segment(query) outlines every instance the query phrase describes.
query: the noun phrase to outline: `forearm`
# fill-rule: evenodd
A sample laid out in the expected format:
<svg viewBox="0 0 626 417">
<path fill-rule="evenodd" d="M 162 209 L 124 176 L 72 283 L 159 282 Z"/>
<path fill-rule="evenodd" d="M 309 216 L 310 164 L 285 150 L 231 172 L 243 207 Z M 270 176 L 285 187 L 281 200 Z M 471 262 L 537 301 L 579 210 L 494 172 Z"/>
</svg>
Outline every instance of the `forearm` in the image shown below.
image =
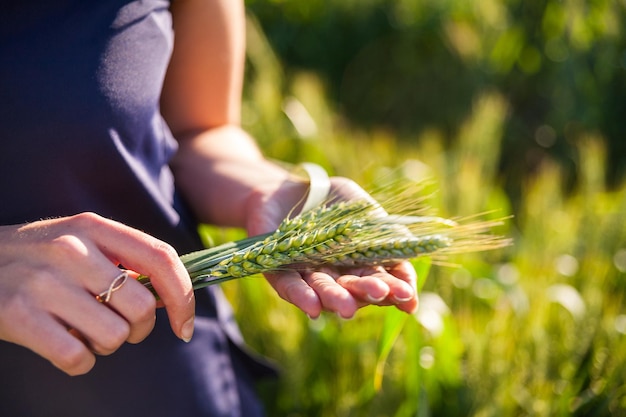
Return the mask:
<svg viewBox="0 0 626 417">
<path fill-rule="evenodd" d="M 246 227 L 255 202 L 274 194 L 280 189 L 286 196 L 283 209 L 285 213 L 306 193 L 306 184 L 294 180 L 288 171 L 264 158 L 253 139 L 237 126 L 228 125 L 191 134 L 181 140 L 180 149 L 172 162 L 172 168 L 175 174 L 177 185 L 200 221 L 220 225 Z"/>
<path fill-rule="evenodd" d="M 243 0 L 181 0 L 172 3 L 172 12 L 176 34 L 173 54 L 166 78 L 161 100 L 162 112 L 179 144 L 179 150 L 171 163 L 177 185 L 200 221 L 223 225 L 246 226 L 247 217 L 247 205 L 251 195 L 264 186 L 269 192 L 287 179 L 287 173 L 264 158 L 253 140 L 238 127 L 239 123 L 245 52 L 245 17 Z"/>
</svg>

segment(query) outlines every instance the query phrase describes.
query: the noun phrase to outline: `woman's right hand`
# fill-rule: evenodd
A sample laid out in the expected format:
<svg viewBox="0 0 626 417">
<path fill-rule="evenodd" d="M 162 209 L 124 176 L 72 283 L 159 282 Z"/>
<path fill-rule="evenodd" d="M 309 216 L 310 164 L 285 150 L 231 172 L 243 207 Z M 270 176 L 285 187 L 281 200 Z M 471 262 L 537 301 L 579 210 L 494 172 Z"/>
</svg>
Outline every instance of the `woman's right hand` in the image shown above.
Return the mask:
<svg viewBox="0 0 626 417">
<path fill-rule="evenodd" d="M 175 250 L 169 245 L 135 229 L 91 213 L 83 213 L 75 216 L 39 221 L 22 225 L 0 227 L 0 339 L 27 347 L 70 375 L 85 374 L 95 365 L 95 355 L 109 355 L 118 349 L 124 342 L 137 343 L 143 340 L 154 327 L 157 304 L 152 293 L 134 279 L 128 279 L 111 297 L 108 303 L 98 302 L 96 295 L 106 291 L 120 272 L 118 265 L 123 265 L 133 277 L 140 273 L 149 276 L 167 311 L 172 329 L 179 338 L 187 341 L 192 337 L 195 301 L 190 279 Z"/>
</svg>

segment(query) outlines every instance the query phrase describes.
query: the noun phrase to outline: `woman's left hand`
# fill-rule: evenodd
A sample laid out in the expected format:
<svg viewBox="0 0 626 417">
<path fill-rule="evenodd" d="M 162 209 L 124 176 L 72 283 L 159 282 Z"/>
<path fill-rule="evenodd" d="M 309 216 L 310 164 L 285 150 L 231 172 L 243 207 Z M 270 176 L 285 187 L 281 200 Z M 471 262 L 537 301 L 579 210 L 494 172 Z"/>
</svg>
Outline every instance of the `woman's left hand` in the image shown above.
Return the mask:
<svg viewBox="0 0 626 417">
<path fill-rule="evenodd" d="M 375 266 L 365 266 L 345 268 L 323 267 L 313 271 L 305 271 L 291 270 L 265 274 L 266 278 L 281 297 L 298 307 L 312 318 L 318 317 L 323 310 L 334 312 L 343 318 L 351 318 L 359 308 L 369 305 L 389 306 L 394 304 L 398 309 L 412 314 L 418 307 L 415 270 L 407 260 L 389 267 Z M 284 183 L 280 188 L 269 190 L 258 190 L 247 203 L 256 210 L 248 210 L 249 215 L 247 228 L 250 236 L 275 230 L 278 225 L 301 198 L 306 189 L 306 185 L 295 183 Z M 364 190 L 351 180 L 340 177 L 332 177 L 331 182 L 332 195 L 339 200 L 359 198 L 372 199 Z"/>
</svg>

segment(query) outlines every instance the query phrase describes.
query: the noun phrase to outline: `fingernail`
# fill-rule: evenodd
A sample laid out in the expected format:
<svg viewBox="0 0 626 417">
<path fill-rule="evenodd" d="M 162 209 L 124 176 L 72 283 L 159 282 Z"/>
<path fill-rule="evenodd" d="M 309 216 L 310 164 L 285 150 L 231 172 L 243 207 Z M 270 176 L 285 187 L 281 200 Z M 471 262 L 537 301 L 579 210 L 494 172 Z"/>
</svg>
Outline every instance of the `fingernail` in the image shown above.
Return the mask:
<svg viewBox="0 0 626 417">
<path fill-rule="evenodd" d="M 414 290 L 407 285 L 407 286 L 399 288 L 395 291 L 395 293 L 392 297 L 399 303 L 404 303 L 409 301 L 413 299 L 415 295 L 415 294 Z"/>
<path fill-rule="evenodd" d="M 366 300 L 371 303 L 379 303 L 383 301 L 387 296 L 387 295 L 382 296 L 377 298 L 372 296 L 369 294 L 366 295 Z"/>
<path fill-rule="evenodd" d="M 194 321 L 195 317 L 191 317 L 189 320 L 184 323 L 181 329 L 181 338 L 184 342 L 189 343 L 192 338 L 194 331 Z"/>
<path fill-rule="evenodd" d="M 408 296 L 410 297 L 394 297 L 395 300 L 399 303 L 404 303 L 412 300 L 413 298 L 413 296 Z"/>
</svg>

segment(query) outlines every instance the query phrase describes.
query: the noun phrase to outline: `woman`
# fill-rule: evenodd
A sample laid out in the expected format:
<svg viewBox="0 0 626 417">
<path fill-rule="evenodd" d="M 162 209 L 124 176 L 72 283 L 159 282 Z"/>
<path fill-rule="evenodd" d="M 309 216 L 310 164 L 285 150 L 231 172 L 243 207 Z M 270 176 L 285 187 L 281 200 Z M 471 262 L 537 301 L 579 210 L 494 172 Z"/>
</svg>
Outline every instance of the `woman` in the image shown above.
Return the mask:
<svg viewBox="0 0 626 417">
<path fill-rule="evenodd" d="M 109 0 L 90 2 L 79 0 L 26 0 L 0 5 L 0 139 L 0 319 L 0 371 L 3 381 L 0 397 L 2 416 L 255 416 L 263 414 L 252 388 L 254 379 L 271 371 L 247 355 L 229 308 L 217 288 L 194 292 L 177 254 L 199 249 L 196 222 L 246 227 L 252 235 L 272 230 L 307 191 L 307 184 L 292 180 L 289 173 L 264 159 L 253 140 L 238 126 L 244 61 L 244 4 L 236 0 Z M 376 267 L 347 271 L 284 272 L 266 277 L 280 296 L 315 318 L 325 309 L 350 318 L 359 307 L 369 304 L 392 305 L 411 313 L 417 306 L 414 271 L 405 262 L 388 271 Z M 347 197 L 366 194 L 348 179 L 332 178 L 333 192 Z M 130 276 L 149 275 L 165 309 L 159 309 L 151 293 L 120 271 L 122 265 Z"/>
</svg>

